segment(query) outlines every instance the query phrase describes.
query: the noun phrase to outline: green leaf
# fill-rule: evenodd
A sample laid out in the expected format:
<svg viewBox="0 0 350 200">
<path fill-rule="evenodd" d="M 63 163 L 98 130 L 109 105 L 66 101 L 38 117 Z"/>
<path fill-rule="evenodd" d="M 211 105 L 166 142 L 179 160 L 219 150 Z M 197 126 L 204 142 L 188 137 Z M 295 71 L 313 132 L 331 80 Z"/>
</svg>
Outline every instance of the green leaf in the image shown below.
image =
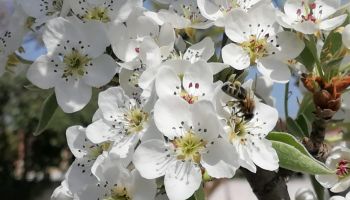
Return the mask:
<svg viewBox="0 0 350 200">
<path fill-rule="evenodd" d="M 308 136 L 311 128 L 309 125 L 311 123 L 309 122 L 304 114 L 302 114 L 298 116 L 296 120 L 296 122 L 299 126 L 302 129 L 303 133 L 304 136 Z"/>
<path fill-rule="evenodd" d="M 346 51 L 342 43 L 342 34 L 338 32 L 340 31 L 334 30 L 330 32 L 330 33 L 327 37 L 323 46 L 321 53 L 320 59 L 325 72 L 327 78 L 330 79 L 334 76 L 338 74 L 339 70 L 339 65 L 340 67 L 341 62 L 346 54 Z"/>
<path fill-rule="evenodd" d="M 315 105 L 314 107 L 313 96 L 311 93 L 308 93 L 304 95 L 302 102 L 301 102 L 299 107 L 298 116 L 303 114 L 308 121 L 313 121 L 314 117 Z"/>
<path fill-rule="evenodd" d="M 288 169 L 294 171 L 298 172 L 302 172 L 312 174 L 331 174 L 335 172 L 331 170 L 322 163 L 313 158 L 308 152 L 305 148 L 296 138 L 291 135 L 287 133 L 279 132 L 271 132 L 267 137 L 272 143 L 273 148 L 275 149 L 278 155 L 279 159 L 279 163 L 280 167 Z"/>
<path fill-rule="evenodd" d="M 320 184 L 315 178 L 314 176 L 310 176 L 310 179 L 315 192 L 317 197 L 317 199 L 322 200 L 324 199 L 325 194 L 325 190 L 323 186 L 321 185 Z"/>
<path fill-rule="evenodd" d="M 202 184 L 199 189 L 195 192 L 191 198 L 188 199 L 190 200 L 206 200 L 204 190 Z"/>
<path fill-rule="evenodd" d="M 56 99 L 55 93 L 53 93 L 47 97 L 42 106 L 39 121 L 39 123 L 34 134 L 36 136 L 40 135 L 46 128 L 52 117 L 57 109 L 58 105 Z"/>
<path fill-rule="evenodd" d="M 310 37 L 309 39 L 305 39 L 304 41 L 306 46 L 310 51 L 316 64 L 317 70 L 320 76 L 323 77 L 324 77 L 324 73 L 322 67 L 317 50 L 317 49 L 316 45 L 317 41 L 316 37 Z M 307 65 L 306 68 L 308 68 Z"/>
<path fill-rule="evenodd" d="M 306 47 L 305 47 L 303 51 L 301 53 L 296 59 L 296 60 L 304 65 L 309 72 L 312 72 L 314 67 L 315 62 L 315 58 L 314 60 L 313 55 L 310 50 Z"/>
<path fill-rule="evenodd" d="M 296 121 L 289 117 L 286 119 L 287 127 L 288 131 L 292 134 L 299 137 L 304 137 L 307 135 L 305 135 L 303 130 Z"/>
</svg>

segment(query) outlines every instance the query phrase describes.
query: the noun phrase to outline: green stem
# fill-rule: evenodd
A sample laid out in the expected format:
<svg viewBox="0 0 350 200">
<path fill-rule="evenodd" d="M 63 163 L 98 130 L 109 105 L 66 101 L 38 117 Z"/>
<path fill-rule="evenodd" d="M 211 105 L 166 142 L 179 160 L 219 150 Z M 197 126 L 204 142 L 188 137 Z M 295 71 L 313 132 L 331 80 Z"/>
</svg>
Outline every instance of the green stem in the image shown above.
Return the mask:
<svg viewBox="0 0 350 200">
<path fill-rule="evenodd" d="M 284 104 L 285 117 L 286 121 L 289 116 L 288 104 L 289 94 L 289 81 L 287 84 L 286 82 L 285 89 Z"/>
</svg>

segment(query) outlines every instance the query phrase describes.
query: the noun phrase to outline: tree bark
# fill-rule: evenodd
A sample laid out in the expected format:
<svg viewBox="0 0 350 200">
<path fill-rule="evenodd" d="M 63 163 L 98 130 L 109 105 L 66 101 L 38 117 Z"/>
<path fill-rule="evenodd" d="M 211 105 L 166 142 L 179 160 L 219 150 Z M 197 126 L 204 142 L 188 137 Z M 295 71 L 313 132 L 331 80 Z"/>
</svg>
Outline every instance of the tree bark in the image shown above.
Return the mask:
<svg viewBox="0 0 350 200">
<path fill-rule="evenodd" d="M 268 171 L 257 167 L 257 172 L 253 173 L 246 169 L 242 168 L 241 169 L 242 173 L 243 172 L 247 179 L 253 191 L 259 200 L 290 200 L 290 197 L 287 189 L 286 180 L 287 175 L 288 177 L 289 171 L 282 169 L 280 169 L 278 173 L 277 173 L 273 171 Z"/>
</svg>

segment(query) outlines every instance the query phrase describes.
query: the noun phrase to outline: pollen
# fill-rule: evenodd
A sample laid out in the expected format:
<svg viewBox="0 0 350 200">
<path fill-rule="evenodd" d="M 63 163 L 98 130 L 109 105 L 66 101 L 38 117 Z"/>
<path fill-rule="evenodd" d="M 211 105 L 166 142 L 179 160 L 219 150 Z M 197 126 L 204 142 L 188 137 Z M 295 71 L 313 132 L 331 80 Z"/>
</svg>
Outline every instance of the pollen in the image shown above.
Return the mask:
<svg viewBox="0 0 350 200">
<path fill-rule="evenodd" d="M 72 77 L 80 77 L 84 75 L 86 71 L 86 67 L 91 60 L 92 59 L 85 55 L 82 55 L 79 51 L 75 50 L 72 50 L 71 53 L 65 55 L 63 59 L 65 66 L 64 72 L 62 76 L 63 78 Z"/>
<path fill-rule="evenodd" d="M 105 23 L 110 22 L 110 19 L 108 15 L 108 11 L 107 8 L 105 8 L 95 7 L 87 12 L 87 14 L 83 16 L 84 19 L 93 20 L 101 21 L 101 22 Z"/>
<path fill-rule="evenodd" d="M 348 160 L 341 160 L 337 165 L 336 173 L 339 178 L 343 178 L 347 176 L 348 176 L 350 167 L 349 162 Z"/>
<path fill-rule="evenodd" d="M 132 199 L 129 194 L 128 190 L 124 187 L 120 186 L 118 186 L 114 187 L 111 191 L 111 196 L 103 200 L 130 200 Z"/>
<path fill-rule="evenodd" d="M 251 64 L 255 64 L 256 60 L 263 57 L 267 55 L 268 51 L 267 50 L 267 42 L 266 38 L 263 38 L 259 39 L 254 35 L 255 36 L 250 36 L 250 37 L 249 41 L 248 41 L 241 43 L 242 48 L 247 52 L 248 52 L 250 56 L 250 60 Z"/>
<path fill-rule="evenodd" d="M 173 142 L 176 148 L 177 155 L 177 159 L 181 160 L 192 161 L 197 164 L 200 163 L 201 159 L 201 153 L 205 148 L 207 142 L 202 139 L 196 135 L 193 131 L 188 131 L 185 135 L 179 138 L 176 138 Z"/>
<path fill-rule="evenodd" d="M 137 133 L 144 129 L 144 127 L 148 121 L 149 117 L 149 114 L 141 109 L 139 108 L 131 108 L 128 112 L 124 114 L 124 120 L 126 121 L 127 129 L 127 134 L 130 134 Z"/>
</svg>

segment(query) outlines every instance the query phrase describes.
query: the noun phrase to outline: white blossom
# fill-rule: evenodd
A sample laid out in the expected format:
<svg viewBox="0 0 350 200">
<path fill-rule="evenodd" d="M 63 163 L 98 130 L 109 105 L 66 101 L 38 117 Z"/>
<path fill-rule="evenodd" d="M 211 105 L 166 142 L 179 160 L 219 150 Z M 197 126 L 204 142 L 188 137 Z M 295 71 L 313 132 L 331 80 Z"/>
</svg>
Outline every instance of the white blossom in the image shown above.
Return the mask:
<svg viewBox="0 0 350 200">
<path fill-rule="evenodd" d="M 275 10 L 271 6 L 264 4 L 253 8 L 247 12 L 237 9 L 231 12 L 226 21 L 225 32 L 230 39 L 234 42 L 229 44 L 222 48 L 222 56 L 224 63 L 228 64 L 236 69 L 241 70 L 245 69 L 252 65 L 256 65 L 260 73 L 274 81 L 283 83 L 288 82 L 291 74 L 286 62 L 298 56 L 304 48 L 304 44 L 294 33 L 281 30 L 275 18 Z"/>
<path fill-rule="evenodd" d="M 47 55 L 42 55 L 32 64 L 27 73 L 27 78 L 35 85 L 43 89 L 54 88 L 58 104 L 65 112 L 69 113 L 81 110 L 90 100 L 92 91 L 91 87 L 100 87 L 108 83 L 114 76 L 117 72 L 118 67 L 112 57 L 104 53 L 105 49 L 108 44 L 108 41 L 100 24 L 92 22 L 81 23 L 73 18 L 66 19 L 62 18 L 56 18 L 47 22 L 47 27 L 44 32 L 43 39 L 48 52 Z"/>
<path fill-rule="evenodd" d="M 287 0 L 284 6 L 284 12 L 277 12 L 277 20 L 283 27 L 288 28 L 292 28 L 296 30 L 305 34 L 312 34 L 317 32 L 320 30 L 330 31 L 341 25 L 345 20 L 347 16 L 346 14 L 341 15 L 333 17 L 330 17 L 337 11 L 340 6 L 340 0 L 318 0 L 314 1 L 300 0 Z"/>
<path fill-rule="evenodd" d="M 158 139 L 153 139 L 142 142 L 140 146 L 136 149 L 133 161 L 135 166 L 140 172 L 142 176 L 148 179 L 152 179 L 164 176 L 164 183 L 166 192 L 170 200 L 184 200 L 190 197 L 200 186 L 202 179 L 201 166 L 205 169 L 210 176 L 217 178 L 229 178 L 233 176 L 238 166 L 236 159 L 236 151 L 229 151 L 229 144 L 222 139 L 218 137 L 221 130 L 220 125 L 212 104 L 208 101 L 200 101 L 192 105 L 173 96 L 169 96 L 158 100 L 154 108 L 155 122 L 159 130 L 164 134 L 167 139 L 165 140 L 161 137 Z"/>
<path fill-rule="evenodd" d="M 240 86 L 238 83 L 233 83 L 230 87 L 234 87 L 238 84 L 238 88 L 230 94 L 226 94 L 223 90 L 218 90 L 216 96 L 217 100 L 216 107 L 220 116 L 223 120 L 223 125 L 226 132 L 221 136 L 231 143 L 232 147 L 239 153 L 239 162 L 241 166 L 255 173 L 256 171 L 256 165 L 266 170 L 275 170 L 279 167 L 278 162 L 279 160 L 276 152 L 272 147 L 271 142 L 265 138 L 268 134 L 275 126 L 278 120 L 278 113 L 276 109 L 260 102 L 260 101 L 254 94 L 252 87 L 252 81 L 248 81 L 244 85 Z"/>
<path fill-rule="evenodd" d="M 330 168 L 331 170 L 335 170 L 335 174 L 320 175 L 316 175 L 315 177 L 318 182 L 324 187 L 326 188 L 330 188 L 330 191 L 337 193 L 342 192 L 348 189 L 350 185 L 350 178 L 349 174 L 350 164 L 350 150 L 344 147 L 340 148 L 339 148 L 332 152 L 325 162 L 326 166 Z"/>
</svg>

